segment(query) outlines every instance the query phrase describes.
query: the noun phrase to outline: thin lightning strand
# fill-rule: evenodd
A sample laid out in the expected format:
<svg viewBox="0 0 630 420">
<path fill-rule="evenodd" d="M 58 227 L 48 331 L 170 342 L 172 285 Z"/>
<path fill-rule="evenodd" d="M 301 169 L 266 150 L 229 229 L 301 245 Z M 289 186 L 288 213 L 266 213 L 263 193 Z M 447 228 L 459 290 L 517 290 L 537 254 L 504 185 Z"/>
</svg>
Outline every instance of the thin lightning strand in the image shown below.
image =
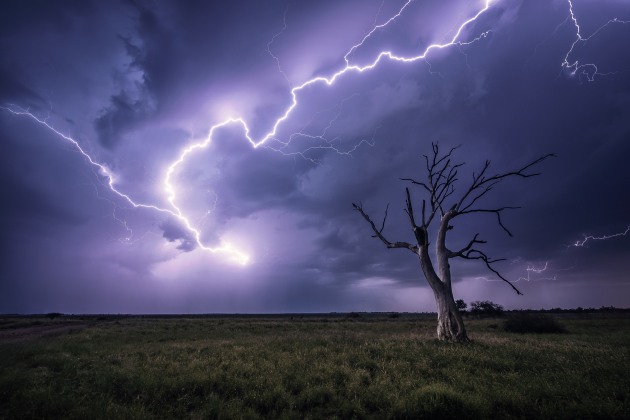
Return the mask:
<svg viewBox="0 0 630 420">
<path fill-rule="evenodd" d="M 337 104 L 330 108 L 318 112 L 316 115 L 336 110 L 335 114 L 320 134 L 310 134 L 306 132 L 307 128 L 311 125 L 315 118 L 312 119 L 307 123 L 298 131 L 290 135 L 288 140 L 284 142 L 274 137 L 273 141 L 278 143 L 279 147 L 273 147 L 268 140 L 264 147 L 287 156 L 298 156 L 314 164 L 321 163 L 315 158 L 308 157 L 309 152 L 329 150 L 340 155 L 352 157 L 353 152 L 363 145 L 374 146 L 374 137 L 378 128 L 373 131 L 371 140 L 363 139 L 348 150 L 341 150 L 334 146 L 335 141 L 340 140 L 339 136 L 332 138 L 328 138 L 328 132 L 333 126 L 339 118 L 346 103 L 356 97 L 361 96 L 357 93 L 354 93 Z M 323 144 L 307 147 L 300 151 L 290 152 L 283 150 L 289 147 L 296 138 L 307 139 L 313 141 L 321 141 Z"/>
<path fill-rule="evenodd" d="M 287 83 L 290 84 L 289 78 L 284 72 L 281 67 L 280 59 L 271 51 L 271 46 L 277 37 L 281 36 L 287 28 L 286 18 L 288 10 L 288 3 L 284 12 L 283 19 L 283 27 L 280 31 L 273 35 L 271 39 L 267 44 L 267 49 L 266 49 L 268 53 L 276 62 L 279 73 L 283 76 Z"/>
<path fill-rule="evenodd" d="M 382 24 L 376 26 L 366 34 L 360 42 L 351 47 L 349 51 L 344 55 L 344 59 L 346 66 L 350 65 L 348 57 L 358 48 L 362 46 L 373 33 L 380 29 L 384 28 L 400 16 L 405 9 L 413 0 L 408 0 L 397 13 Z M 379 13 L 383 5 L 381 3 L 381 8 L 379 8 Z"/>
<path fill-rule="evenodd" d="M 532 278 L 531 273 L 540 274 L 546 272 L 548 269 L 548 262 L 545 262 L 545 264 L 539 268 L 536 268 L 533 264 L 528 264 L 526 270 L 526 277 L 520 277 L 513 282 L 527 281 L 525 282 L 538 281 L 554 281 L 558 278 L 554 275 L 553 277 L 542 277 Z"/>
<path fill-rule="evenodd" d="M 618 237 L 625 236 L 630 232 L 630 225 L 626 227 L 625 231 L 609 235 L 595 236 L 587 236 L 585 235 L 583 240 L 578 240 L 569 246 L 576 247 L 586 247 L 586 244 L 590 241 L 596 241 L 607 240 Z"/>
<path fill-rule="evenodd" d="M 375 16 L 374 19 L 373 25 L 376 25 L 377 20 L 381 13 L 385 2 L 385 0 L 382 0 Z"/>
</svg>

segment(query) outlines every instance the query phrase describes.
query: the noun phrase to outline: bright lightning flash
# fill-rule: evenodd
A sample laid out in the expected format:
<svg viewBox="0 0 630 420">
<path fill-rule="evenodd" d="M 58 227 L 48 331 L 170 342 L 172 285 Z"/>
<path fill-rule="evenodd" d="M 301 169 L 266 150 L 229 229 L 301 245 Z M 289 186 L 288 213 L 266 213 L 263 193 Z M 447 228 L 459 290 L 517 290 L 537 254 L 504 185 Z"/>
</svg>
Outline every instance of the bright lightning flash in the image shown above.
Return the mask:
<svg viewBox="0 0 630 420">
<path fill-rule="evenodd" d="M 135 202 L 130 196 L 117 189 L 114 175 L 105 165 L 94 160 L 80 145 L 75 139 L 59 131 L 49 124 L 47 120 L 39 118 L 29 111 L 18 108 L 14 106 L 8 107 L 1 106 L 0 108 L 17 115 L 25 116 L 32 119 L 45 127 L 73 145 L 77 151 L 85 157 L 91 165 L 98 169 L 98 173 L 107 180 L 107 185 L 111 191 L 135 208 L 141 208 L 169 214 L 182 222 L 194 237 L 198 246 L 205 251 L 216 253 L 227 253 L 232 260 L 244 265 L 248 263 L 249 257 L 236 249 L 230 243 L 225 243 L 218 247 L 214 248 L 204 245 L 201 240 L 201 232 L 193 226 L 179 208 L 173 204 L 173 210 L 165 209 L 155 205 L 139 203 Z M 174 190 L 170 182 L 170 175 L 172 171 L 167 173 L 167 177 L 165 184 L 168 192 Z M 174 192 L 171 197 L 169 193 L 169 203 L 174 197 Z M 125 229 L 129 230 L 125 223 Z"/>
</svg>

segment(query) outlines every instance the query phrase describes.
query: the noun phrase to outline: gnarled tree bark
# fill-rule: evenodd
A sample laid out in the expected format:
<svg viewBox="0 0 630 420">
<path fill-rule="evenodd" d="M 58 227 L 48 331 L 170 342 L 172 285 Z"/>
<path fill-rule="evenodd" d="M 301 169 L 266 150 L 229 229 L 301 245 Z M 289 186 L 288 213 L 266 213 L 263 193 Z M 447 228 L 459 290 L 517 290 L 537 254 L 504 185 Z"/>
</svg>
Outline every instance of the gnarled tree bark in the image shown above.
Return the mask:
<svg viewBox="0 0 630 420">
<path fill-rule="evenodd" d="M 403 179 L 423 189 L 428 195 L 428 209 L 426 198 L 422 203 L 421 223 L 417 224 L 409 188 L 405 188 L 406 196 L 406 211 L 415 239 L 415 243 L 399 242 L 390 242 L 383 234 L 388 213 L 389 204 L 379 229 L 360 204 L 352 203 L 354 207 L 370 225 L 375 237 L 382 241 L 389 248 L 397 248 L 408 249 L 418 257 L 425 278 L 434 293 L 437 309 L 437 335 L 440 340 L 463 342 L 469 341 L 461 314 L 458 309 L 453 296 L 451 274 L 449 260 L 456 258 L 475 260 L 481 260 L 489 270 L 513 288 L 517 294 L 523 294 L 493 267 L 494 263 L 502 260 L 489 258 L 487 254 L 475 247 L 486 242 L 479 239 L 477 233 L 460 251 L 451 251 L 446 247 L 447 234 L 453 228 L 451 224 L 454 219 L 467 214 L 478 213 L 495 213 L 498 224 L 507 234 L 512 235 L 502 222 L 501 213 L 515 207 L 486 208 L 477 206 L 478 201 L 496 185 L 506 179 L 516 177 L 527 178 L 539 175 L 539 173 L 527 173 L 529 169 L 553 155 L 545 155 L 516 170 L 487 176 L 491 161 L 486 161 L 481 171 L 473 175 L 472 182 L 458 200 L 454 200 L 450 208 L 445 208 L 445 201 L 455 193 L 458 170 L 463 164 L 453 164 L 452 155 L 457 148 L 452 148 L 447 154 L 441 154 L 437 144 L 432 144 L 432 156 L 424 155 L 427 174 L 425 180 Z M 435 266 L 429 252 L 429 239 L 428 230 L 437 215 L 439 222 L 435 246 Z"/>
</svg>

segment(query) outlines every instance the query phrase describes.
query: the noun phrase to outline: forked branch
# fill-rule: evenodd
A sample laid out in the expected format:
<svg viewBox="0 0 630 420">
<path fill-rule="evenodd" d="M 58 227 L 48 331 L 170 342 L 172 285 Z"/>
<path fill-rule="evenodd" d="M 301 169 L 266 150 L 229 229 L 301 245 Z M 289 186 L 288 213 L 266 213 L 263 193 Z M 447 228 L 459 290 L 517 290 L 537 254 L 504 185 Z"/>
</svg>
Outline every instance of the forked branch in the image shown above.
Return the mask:
<svg viewBox="0 0 630 420">
<path fill-rule="evenodd" d="M 491 259 L 483 252 L 479 250 L 474 249 L 470 249 L 469 251 L 461 255 L 462 258 L 472 260 L 480 260 L 484 262 L 488 270 L 492 272 L 499 278 L 511 286 L 513 290 L 515 290 L 518 295 L 523 295 L 523 293 L 511 282 L 507 279 L 497 270 L 492 266 L 492 264 L 500 261 L 504 261 L 506 259 Z"/>
<path fill-rule="evenodd" d="M 517 209 L 521 207 L 509 206 L 499 208 L 495 209 L 477 209 L 462 211 L 457 214 L 460 215 L 474 213 L 492 213 L 496 214 L 498 223 L 501 228 L 511 237 L 513 237 L 513 235 L 509 229 L 503 224 L 501 217 L 501 212 L 506 210 Z"/>
<path fill-rule="evenodd" d="M 517 170 L 507 172 L 486 177 L 486 173 L 492 161 L 487 160 L 479 174 L 474 174 L 472 182 L 470 186 L 462 196 L 456 206 L 457 212 L 463 213 L 470 209 L 482 197 L 492 190 L 495 185 L 510 177 L 528 178 L 540 175 L 540 173 L 527 173 L 527 170 L 547 159 L 556 156 L 555 154 L 547 154 L 538 158 Z"/>
<path fill-rule="evenodd" d="M 368 214 L 364 211 L 361 204 L 352 203 L 354 209 L 359 212 L 362 216 L 370 225 L 374 233 L 373 237 L 380 239 L 388 248 L 402 248 L 407 249 L 417 254 L 418 247 L 406 242 L 392 242 L 386 239 L 382 233 L 385 223 L 387 216 L 387 210 L 386 210 L 381 229 L 379 230 Z"/>
<path fill-rule="evenodd" d="M 452 148 L 444 155 L 440 157 L 439 147 L 437 143 L 432 143 L 432 157 L 424 155 L 427 173 L 426 181 L 419 181 L 412 178 L 401 178 L 401 180 L 406 181 L 423 188 L 429 195 L 430 212 L 427 218 L 426 213 L 426 203 L 423 201 L 423 214 L 422 227 L 427 228 L 433 220 L 438 212 L 441 216 L 445 216 L 444 201 L 455 192 L 455 183 L 457 180 L 458 168 L 464 164 L 462 163 L 453 164 L 452 159 L 452 155 L 455 150 L 460 147 L 459 145 Z"/>
<path fill-rule="evenodd" d="M 487 243 L 487 241 L 478 239 L 479 234 L 477 233 L 467 245 L 458 251 L 457 252 L 449 251 L 448 252 L 448 258 L 463 257 L 466 252 L 471 250 L 475 244 L 483 244 Z"/>
<path fill-rule="evenodd" d="M 492 213 L 496 215 L 498 224 L 509 236 L 514 236 L 501 220 L 504 211 L 520 208 L 513 206 L 493 207 L 485 208 L 479 205 L 480 200 L 493 190 L 496 185 L 510 178 L 530 178 L 541 174 L 530 169 L 555 155 L 551 154 L 544 155 L 515 170 L 489 175 L 491 160 L 486 160 L 478 173 L 473 173 L 470 185 L 447 203 L 447 199 L 455 194 L 459 168 L 464 164 L 453 162 L 453 154 L 459 145 L 442 154 L 437 143 L 432 143 L 431 153 L 423 155 L 426 168 L 425 176 L 422 180 L 411 178 L 400 178 L 420 187 L 428 196 L 422 202 L 421 220 L 419 225 L 414 212 L 412 200 L 409 188 L 405 188 L 406 198 L 405 210 L 416 240 L 416 245 L 405 242 L 390 242 L 383 234 L 388 214 L 388 205 L 379 229 L 359 203 L 352 205 L 371 226 L 375 237 L 380 239 L 388 248 L 406 248 L 420 256 L 422 266 L 430 284 L 435 285 L 441 281 L 450 282 L 450 269 L 447 259 L 458 258 L 483 261 L 486 268 L 511 287 L 517 294 L 522 295 L 521 291 L 492 265 L 502 259 L 492 259 L 484 252 L 475 247 L 485 243 L 477 234 L 463 247 L 457 251 L 450 251 L 446 245 L 447 232 L 452 228 L 451 222 L 458 216 L 475 213 Z M 436 244 L 436 257 L 444 279 L 440 279 L 433 269 L 433 264 L 427 250 L 429 245 L 428 232 L 433 221 L 439 213 Z"/>
</svg>

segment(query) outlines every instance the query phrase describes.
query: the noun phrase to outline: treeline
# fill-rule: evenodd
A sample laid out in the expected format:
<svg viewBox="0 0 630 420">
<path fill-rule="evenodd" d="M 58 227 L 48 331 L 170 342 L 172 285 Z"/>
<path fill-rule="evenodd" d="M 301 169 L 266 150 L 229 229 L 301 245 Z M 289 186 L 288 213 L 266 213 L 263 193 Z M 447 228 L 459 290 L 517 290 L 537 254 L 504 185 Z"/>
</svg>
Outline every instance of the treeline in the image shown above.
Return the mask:
<svg viewBox="0 0 630 420">
<path fill-rule="evenodd" d="M 528 309 L 512 310 L 506 311 L 502 305 L 489 301 L 473 301 L 469 305 L 460 299 L 456 301 L 457 308 L 464 314 L 476 316 L 487 316 L 491 317 L 500 316 L 507 312 L 512 313 L 520 313 L 518 312 L 530 313 L 572 314 L 601 313 L 630 313 L 630 308 L 617 308 L 613 306 L 603 306 L 596 308 L 591 307 L 587 308 L 580 307 L 568 309 L 561 308 L 543 309 Z"/>
</svg>

